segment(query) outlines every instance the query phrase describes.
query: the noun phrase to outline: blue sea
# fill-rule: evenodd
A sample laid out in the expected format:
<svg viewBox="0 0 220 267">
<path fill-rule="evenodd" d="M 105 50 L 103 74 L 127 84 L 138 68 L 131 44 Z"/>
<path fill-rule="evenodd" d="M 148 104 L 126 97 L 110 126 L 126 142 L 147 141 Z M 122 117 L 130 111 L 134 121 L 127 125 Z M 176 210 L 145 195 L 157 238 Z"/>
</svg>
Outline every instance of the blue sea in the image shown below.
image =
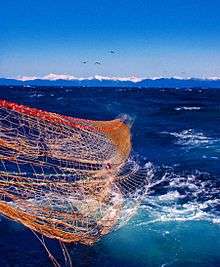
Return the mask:
<svg viewBox="0 0 220 267">
<path fill-rule="evenodd" d="M 122 114 L 128 114 L 134 121 L 131 129 L 132 135 L 132 157 L 139 165 L 144 167 L 148 170 L 149 180 L 149 190 L 137 213 L 127 224 L 105 236 L 93 246 L 86 246 L 78 244 L 67 246 L 71 256 L 74 267 L 156 267 L 193 266 L 215 267 L 220 266 L 220 90 L 212 89 L 176 89 L 106 88 L 62 88 L 0 87 L 0 98 L 30 106 L 75 117 L 99 120 L 110 120 Z M 17 223 L 1 217 L 0 222 L 0 267 L 51 266 L 51 262 L 41 244 L 30 230 Z M 47 244 L 51 252 L 62 263 L 63 258 L 57 241 L 46 239 Z"/>
</svg>

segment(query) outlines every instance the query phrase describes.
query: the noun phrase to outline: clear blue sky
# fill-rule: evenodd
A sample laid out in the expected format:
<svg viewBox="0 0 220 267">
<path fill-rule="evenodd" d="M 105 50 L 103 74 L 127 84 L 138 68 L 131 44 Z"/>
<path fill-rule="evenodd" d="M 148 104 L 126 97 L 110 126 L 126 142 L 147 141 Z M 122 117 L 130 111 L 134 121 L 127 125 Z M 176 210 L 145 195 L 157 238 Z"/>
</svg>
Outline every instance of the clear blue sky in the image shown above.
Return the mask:
<svg viewBox="0 0 220 267">
<path fill-rule="evenodd" d="M 2 0 L 0 11 L 0 76 L 35 75 L 41 76 L 50 73 L 66 73 L 78 76 L 91 76 L 96 74 L 112 76 L 129 76 L 133 75 L 142 77 L 157 76 L 192 76 L 196 77 L 207 76 L 220 76 L 220 0 L 214 0 L 134 0 L 31 0 Z M 94 65 L 94 61 L 102 61 L 102 66 Z M 116 50 L 115 54 L 108 53 L 109 50 Z M 87 64 L 81 64 L 83 60 L 88 60 Z"/>
</svg>

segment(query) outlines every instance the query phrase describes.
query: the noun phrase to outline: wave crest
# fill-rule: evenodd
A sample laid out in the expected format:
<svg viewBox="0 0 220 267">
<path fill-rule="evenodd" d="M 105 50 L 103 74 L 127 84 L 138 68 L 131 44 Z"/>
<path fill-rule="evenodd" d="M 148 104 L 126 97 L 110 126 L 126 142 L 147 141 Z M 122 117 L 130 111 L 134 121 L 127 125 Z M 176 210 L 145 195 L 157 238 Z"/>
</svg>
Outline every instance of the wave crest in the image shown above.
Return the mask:
<svg viewBox="0 0 220 267">
<path fill-rule="evenodd" d="M 207 173 L 196 171 L 191 174 L 184 173 L 182 174 L 176 174 L 172 168 L 165 167 L 163 168 L 157 168 L 152 165 L 151 164 L 154 175 L 148 185 L 148 192 L 141 206 L 141 211 L 144 212 L 148 219 L 146 219 L 142 222 L 147 224 L 160 221 L 177 221 L 200 220 L 206 220 L 215 223 L 220 223 L 220 183 Z"/>
</svg>

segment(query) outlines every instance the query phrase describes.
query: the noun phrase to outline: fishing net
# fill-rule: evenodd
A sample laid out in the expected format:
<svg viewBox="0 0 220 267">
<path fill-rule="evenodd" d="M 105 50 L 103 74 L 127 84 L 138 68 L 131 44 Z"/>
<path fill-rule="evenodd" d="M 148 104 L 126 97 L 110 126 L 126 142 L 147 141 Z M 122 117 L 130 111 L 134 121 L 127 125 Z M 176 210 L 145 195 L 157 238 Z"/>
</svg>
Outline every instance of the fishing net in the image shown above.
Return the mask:
<svg viewBox="0 0 220 267">
<path fill-rule="evenodd" d="M 129 158 L 131 149 L 130 120 L 126 115 L 111 121 L 95 121 L 79 119 L 31 108 L 4 100 L 0 100 L 0 213 L 26 226 L 32 230 L 48 237 L 57 239 L 63 242 L 79 242 L 85 244 L 91 244 L 130 218 L 138 206 L 146 184 L 145 176 Z"/>
</svg>

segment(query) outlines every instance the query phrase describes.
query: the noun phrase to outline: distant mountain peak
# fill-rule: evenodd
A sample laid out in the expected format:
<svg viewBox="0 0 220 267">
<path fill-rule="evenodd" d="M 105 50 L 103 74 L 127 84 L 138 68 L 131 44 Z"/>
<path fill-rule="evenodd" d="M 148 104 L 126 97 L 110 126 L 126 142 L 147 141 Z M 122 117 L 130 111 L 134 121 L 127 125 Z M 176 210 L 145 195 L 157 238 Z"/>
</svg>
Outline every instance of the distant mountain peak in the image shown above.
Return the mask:
<svg viewBox="0 0 220 267">
<path fill-rule="evenodd" d="M 220 88 L 220 77 L 202 78 L 196 78 L 190 77 L 186 78 L 178 77 L 164 77 L 144 78 L 134 77 L 136 76 L 128 77 L 113 77 L 99 75 L 83 78 L 76 77 L 72 75 L 66 74 L 59 74 L 51 73 L 42 77 L 32 76 L 20 76 L 15 79 L 5 78 L 0 78 L 0 85 L 28 86 L 75 86 L 98 87 L 133 87 L 154 88 L 158 87 L 177 88 L 184 88 L 188 87 L 193 88 L 197 87 L 212 88 Z"/>
</svg>

